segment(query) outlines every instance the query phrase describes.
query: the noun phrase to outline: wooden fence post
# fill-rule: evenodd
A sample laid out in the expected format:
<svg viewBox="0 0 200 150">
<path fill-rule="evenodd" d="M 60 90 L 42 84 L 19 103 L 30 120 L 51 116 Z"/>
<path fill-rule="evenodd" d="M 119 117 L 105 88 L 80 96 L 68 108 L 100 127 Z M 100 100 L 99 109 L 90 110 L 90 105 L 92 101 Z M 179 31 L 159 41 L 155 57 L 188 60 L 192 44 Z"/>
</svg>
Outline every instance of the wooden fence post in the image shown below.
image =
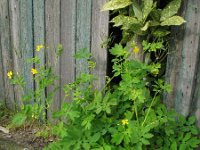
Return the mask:
<svg viewBox="0 0 200 150">
<path fill-rule="evenodd" d="M 15 109 L 14 88 L 13 90 L 13 87 L 9 81 L 9 79 L 7 76 L 7 72 L 12 71 L 13 71 L 13 67 L 12 56 L 11 48 L 10 44 L 11 44 L 10 33 L 10 29 L 9 10 L 9 5 L 8 0 L 1 0 L 0 3 L 0 23 L 1 21 L 0 30 L 0 42 L 1 48 L 0 48 L 2 63 L 1 74 L 2 72 L 2 79 L 1 84 L 4 89 L 2 92 L 5 92 L 5 97 L 3 97 L 5 101 L 5 104 L 11 109 Z"/>
<path fill-rule="evenodd" d="M 64 100 L 65 96 L 63 89 L 65 85 L 65 84 L 74 82 L 75 78 L 75 61 L 73 55 L 74 57 L 75 51 L 75 46 L 76 40 L 75 42 L 76 28 L 76 1 L 74 0 L 61 0 L 61 43 L 63 47 L 64 51 L 62 53 L 61 57 L 60 70 L 61 85 L 61 100 Z M 68 98 L 66 101 L 70 101 Z"/>
<path fill-rule="evenodd" d="M 93 72 L 92 73 L 96 76 L 98 77 L 98 81 L 94 85 L 96 89 L 101 89 L 105 84 L 105 78 L 107 71 L 107 51 L 106 47 L 101 47 L 104 41 L 107 40 L 108 36 L 108 32 L 109 26 L 108 28 L 109 22 L 109 12 L 107 11 L 102 12 L 100 11 L 102 7 L 107 1 L 108 0 L 93 0 L 92 3 L 92 18 L 91 25 L 92 23 L 91 38 L 91 52 L 95 62 L 97 63 L 95 68 Z"/>
<path fill-rule="evenodd" d="M 173 88 L 173 92 L 167 95 L 166 102 L 170 107 L 175 106 L 176 111 L 186 116 L 190 115 L 191 109 L 191 104 L 193 100 L 193 94 L 194 92 L 197 63 L 199 58 L 199 41 L 200 23 L 200 19 L 199 14 L 200 12 L 198 8 L 200 7 L 200 0 L 185 0 L 183 4 L 183 12 L 182 14 L 187 22 L 184 26 L 176 28 L 172 32 L 174 37 L 172 41 L 171 50 L 169 53 L 166 74 L 166 80 L 171 84 Z"/>
<path fill-rule="evenodd" d="M 60 42 L 60 0 L 46 0 L 45 3 L 45 27 L 46 37 L 45 35 L 46 41 L 46 47 L 48 47 L 46 51 L 47 60 L 47 65 L 52 67 L 52 71 L 56 74 L 55 75 L 59 77 L 60 73 L 60 59 L 57 54 L 57 46 Z M 54 83 L 56 87 L 57 86 L 58 86 L 58 90 L 56 93 L 56 95 L 51 98 L 52 100 L 51 104 L 50 109 L 48 112 L 48 116 L 51 120 L 52 112 L 57 110 L 60 109 L 61 104 L 60 103 L 60 80 L 58 80 Z M 51 96 L 50 95 L 54 90 L 54 86 L 47 88 L 47 95 Z"/>
<path fill-rule="evenodd" d="M 77 0 L 76 15 L 76 51 L 77 52 L 82 49 L 85 48 L 89 53 L 91 48 L 90 45 L 91 25 L 91 16 L 92 0 Z M 76 77 L 80 75 L 82 73 L 88 73 L 89 71 L 87 67 L 87 62 L 82 60 L 76 60 Z"/>
</svg>

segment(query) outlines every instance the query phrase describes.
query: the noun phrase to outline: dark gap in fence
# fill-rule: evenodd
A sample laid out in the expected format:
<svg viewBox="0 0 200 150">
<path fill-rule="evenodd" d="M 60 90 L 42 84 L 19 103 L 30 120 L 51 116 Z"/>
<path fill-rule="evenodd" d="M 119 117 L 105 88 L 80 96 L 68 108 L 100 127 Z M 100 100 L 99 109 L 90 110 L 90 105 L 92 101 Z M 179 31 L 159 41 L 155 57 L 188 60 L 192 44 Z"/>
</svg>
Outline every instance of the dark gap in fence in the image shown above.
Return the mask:
<svg viewBox="0 0 200 150">
<path fill-rule="evenodd" d="M 109 34 L 110 42 L 108 44 L 108 52 L 107 56 L 108 54 L 107 58 L 108 56 L 107 65 L 107 74 L 110 78 L 111 77 L 114 75 L 112 71 L 112 68 L 113 64 L 112 60 L 114 57 L 111 53 L 110 55 L 109 49 L 113 47 L 115 44 L 120 43 L 120 42 L 122 38 L 122 30 L 118 27 L 114 27 L 114 23 L 110 22 L 109 23 Z M 114 17 L 118 15 L 119 14 L 112 12 L 114 11 L 110 11 L 109 17 L 109 21 L 111 21 Z M 120 79 L 121 81 L 120 77 L 115 77 L 112 82 L 112 84 L 116 84 L 119 83 Z"/>
</svg>

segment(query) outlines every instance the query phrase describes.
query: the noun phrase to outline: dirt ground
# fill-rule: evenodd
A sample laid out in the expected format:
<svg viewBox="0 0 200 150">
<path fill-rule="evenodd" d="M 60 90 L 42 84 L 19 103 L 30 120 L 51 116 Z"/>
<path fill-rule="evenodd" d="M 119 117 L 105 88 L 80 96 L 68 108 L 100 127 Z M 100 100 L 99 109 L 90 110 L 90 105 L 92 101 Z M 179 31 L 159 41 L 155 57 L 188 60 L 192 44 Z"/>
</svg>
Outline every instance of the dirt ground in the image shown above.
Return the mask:
<svg viewBox="0 0 200 150">
<path fill-rule="evenodd" d="M 40 150 L 46 146 L 55 139 L 52 138 L 52 137 L 45 138 L 37 136 L 36 137 L 36 133 L 38 133 L 38 131 L 41 131 L 41 126 L 36 124 L 30 126 L 26 126 L 16 129 L 10 129 L 9 133 L 6 133 L 0 130 L 0 150 L 22 150 Z M 8 126 L 10 118 L 8 117 L 10 116 L 2 116 L 4 117 L 0 117 L 0 125 L 1 127 L 5 127 Z"/>
</svg>

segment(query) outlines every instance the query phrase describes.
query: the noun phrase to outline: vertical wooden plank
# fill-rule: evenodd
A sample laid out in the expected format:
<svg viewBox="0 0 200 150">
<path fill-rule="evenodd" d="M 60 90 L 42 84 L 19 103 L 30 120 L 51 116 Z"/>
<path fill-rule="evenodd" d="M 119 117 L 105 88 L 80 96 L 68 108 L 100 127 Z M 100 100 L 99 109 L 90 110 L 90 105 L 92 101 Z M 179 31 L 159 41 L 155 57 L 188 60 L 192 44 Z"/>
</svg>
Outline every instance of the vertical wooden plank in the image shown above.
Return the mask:
<svg viewBox="0 0 200 150">
<path fill-rule="evenodd" d="M 60 42 L 60 0 L 46 0 L 45 3 L 45 16 L 46 38 L 46 47 L 50 47 L 47 50 L 47 64 L 52 67 L 53 73 L 54 71 L 59 78 L 60 75 L 60 60 L 56 53 L 57 53 L 57 46 Z M 51 109 L 48 113 L 49 118 L 51 118 L 51 113 L 54 111 L 59 109 L 60 107 L 60 90 L 56 93 L 55 97 L 52 98 L 52 104 L 50 109 Z M 51 93 L 52 92 L 54 87 L 51 87 L 47 89 L 47 95 Z M 58 80 L 55 82 L 55 86 L 60 86 L 60 80 Z"/>
<path fill-rule="evenodd" d="M 3 59 L 2 54 L 1 43 L 0 45 L 0 105 L 5 105 L 5 101 L 6 103 L 5 98 L 5 91 L 4 82 L 3 71 L 4 73 L 3 66 Z M 1 24 L 0 25 L 0 33 L 1 31 Z M 1 40 L 1 34 L 0 36 L 0 42 Z M 1 22 L 1 18 L 0 21 Z"/>
<path fill-rule="evenodd" d="M 77 0 L 77 6 L 76 8 L 77 12 L 76 16 L 77 14 L 76 24 L 77 22 L 76 31 L 76 51 L 78 51 L 84 48 L 86 48 L 90 53 L 90 44 L 91 26 L 91 12 L 92 6 L 91 8 L 92 0 Z M 89 71 L 87 67 L 87 62 L 82 60 L 76 60 L 76 76 L 80 75 L 82 73 L 88 73 Z"/>
<path fill-rule="evenodd" d="M 176 55 L 173 55 L 178 57 L 177 61 L 172 64 L 168 64 L 170 65 L 169 67 L 172 65 L 177 65 L 177 70 L 171 70 L 172 74 L 176 80 L 176 87 L 173 89 L 177 89 L 172 98 L 172 95 L 171 98 L 175 100 L 175 109 L 180 113 L 186 116 L 189 115 L 190 111 L 191 103 L 193 95 L 196 68 L 199 51 L 199 40 L 200 24 L 199 11 L 200 1 L 196 0 L 192 0 L 194 1 L 189 1 L 187 2 L 187 6 L 185 14 L 185 18 L 187 22 L 185 26 L 185 30 L 184 34 L 183 41 L 178 44 L 183 44 L 181 45 L 177 45 L 177 50 Z M 177 72 L 178 71 L 178 74 L 174 74 Z M 172 56 L 168 55 L 170 56 L 168 57 L 174 57 Z M 176 67 L 172 68 L 176 69 Z"/>
<path fill-rule="evenodd" d="M 34 52 L 35 56 L 39 57 L 41 61 L 41 66 L 44 66 L 45 60 L 45 54 L 44 50 L 39 52 L 39 53 L 35 51 L 37 45 L 43 45 L 45 44 L 45 40 L 44 19 L 45 19 L 44 16 L 44 9 L 45 11 L 44 4 L 44 0 L 36 0 L 38 1 L 33 1 L 33 16 L 34 28 L 33 26 L 34 32 Z"/>
<path fill-rule="evenodd" d="M 32 64 L 27 61 L 29 59 L 33 58 L 33 35 L 32 24 L 33 20 L 32 15 L 33 17 L 32 10 L 32 1 L 21 0 L 19 1 L 14 0 L 10 0 L 10 9 L 11 19 L 10 17 L 11 23 L 11 31 L 12 47 L 14 63 L 14 68 L 15 72 L 24 77 L 25 81 L 25 86 L 24 91 L 19 89 L 19 87 L 15 87 L 17 103 L 20 104 L 21 97 L 23 92 L 27 93 L 32 90 L 33 90 L 33 79 L 31 72 Z M 33 99 L 30 100 L 33 101 Z"/>
<path fill-rule="evenodd" d="M 14 0 L 10 0 L 9 3 L 10 18 L 11 40 L 11 48 L 13 55 L 13 69 L 14 73 L 21 74 L 22 72 L 22 53 L 20 49 L 19 43 L 20 43 L 19 37 L 20 29 L 20 12 L 19 1 Z M 14 86 L 15 97 L 17 105 L 20 105 L 21 102 L 20 101 L 21 98 L 23 93 L 22 89 L 16 86 Z"/>
<path fill-rule="evenodd" d="M 63 89 L 66 83 L 70 83 L 74 81 L 75 75 L 75 61 L 73 55 L 74 57 L 75 51 L 75 42 L 76 24 L 75 26 L 76 20 L 76 1 L 74 0 L 61 0 L 61 43 L 64 49 L 64 50 L 61 56 L 61 75 L 60 73 L 61 81 L 61 99 L 63 99 L 65 95 L 63 91 Z"/>
<path fill-rule="evenodd" d="M 173 90 L 169 93 L 164 93 L 164 98 L 163 96 L 164 102 L 168 108 L 174 108 L 175 106 L 175 102 L 177 89 L 177 85 L 179 81 L 179 76 L 178 78 L 179 71 L 179 67 L 181 63 L 181 55 L 183 47 L 183 42 L 185 29 L 185 25 L 181 25 L 183 26 L 173 27 L 172 26 L 171 33 L 170 50 L 169 49 L 167 60 L 166 70 L 165 77 L 165 81 L 171 85 L 172 89 Z M 181 10 L 179 15 L 185 17 L 186 10 L 187 6 L 187 2 L 188 1 L 184 0 L 182 4 Z"/>
<path fill-rule="evenodd" d="M 10 39 L 10 29 L 9 12 L 9 8 L 8 1 L 6 0 L 1 0 L 0 3 L 0 19 L 1 17 L 0 42 L 2 55 L 3 71 L 2 73 L 4 78 L 5 84 L 4 89 L 5 87 L 5 93 L 6 105 L 11 109 L 15 109 L 14 92 L 13 86 L 11 85 L 7 76 L 7 72 L 12 71 L 12 55 L 10 45 L 11 44 Z"/>
<path fill-rule="evenodd" d="M 197 66 L 196 75 L 195 85 L 194 94 L 191 105 L 190 109 L 192 114 L 196 116 L 197 121 L 197 125 L 200 129 L 200 59 L 199 58 L 199 61 Z M 198 59 L 199 57 L 200 58 L 200 57 L 200 53 L 199 52 Z"/>
<path fill-rule="evenodd" d="M 20 0 L 20 6 L 19 4 L 20 10 L 20 33 L 19 37 L 20 42 L 19 49 L 20 49 L 22 53 L 23 67 L 23 77 L 24 75 L 26 85 L 25 86 L 25 93 L 29 92 L 29 90 L 33 90 L 33 77 L 31 73 L 31 69 L 33 66 L 31 63 L 27 62 L 27 60 L 33 58 L 33 14 L 32 9 L 33 11 L 32 5 L 32 1 L 30 0 Z"/>
<path fill-rule="evenodd" d="M 34 56 L 40 58 L 40 64 L 36 65 L 38 64 L 35 65 L 36 69 L 37 69 L 40 71 L 39 67 L 40 68 L 45 66 L 45 51 L 46 50 L 42 49 L 38 52 L 36 51 L 36 47 L 39 45 L 44 45 L 45 43 L 45 26 L 44 22 L 45 20 L 44 15 L 45 11 L 44 2 L 45 4 L 44 0 L 33 0 L 33 19 L 34 25 L 33 23 L 33 28 L 34 34 L 33 32 L 34 42 Z M 39 104 L 40 105 L 45 106 L 45 89 L 40 89 L 39 84 L 38 86 L 36 82 L 35 89 L 41 91 L 39 98 L 38 97 L 37 101 Z M 41 112 L 43 113 L 46 111 L 44 110 Z M 43 119 L 42 117 L 41 119 Z"/>
<path fill-rule="evenodd" d="M 195 77 L 197 61 L 198 59 L 199 40 L 200 26 L 200 18 L 199 14 L 200 12 L 198 8 L 200 7 L 200 1 L 198 0 L 194 0 L 192 1 L 188 1 L 185 19 L 188 20 L 188 21 L 186 25 L 185 33 L 183 43 L 182 56 L 181 54 L 182 60 L 182 62 L 179 69 L 179 81 L 177 85 L 177 93 L 175 106 L 176 110 L 186 116 L 190 113 L 190 105 L 192 100 L 192 96 L 194 88 L 194 85 L 193 85 Z"/>
<path fill-rule="evenodd" d="M 108 1 L 106 0 L 93 0 L 92 3 L 92 20 L 91 25 L 92 23 L 91 42 L 91 49 L 92 57 L 94 57 L 94 61 L 96 62 L 96 67 L 92 73 L 98 77 L 98 81 L 95 84 L 95 88 L 98 89 L 102 88 L 105 84 L 105 78 L 107 70 L 107 50 L 106 48 L 102 48 L 101 46 L 103 42 L 108 36 L 109 15 L 109 11 L 103 12 L 100 11 L 103 5 L 104 4 Z"/>
</svg>

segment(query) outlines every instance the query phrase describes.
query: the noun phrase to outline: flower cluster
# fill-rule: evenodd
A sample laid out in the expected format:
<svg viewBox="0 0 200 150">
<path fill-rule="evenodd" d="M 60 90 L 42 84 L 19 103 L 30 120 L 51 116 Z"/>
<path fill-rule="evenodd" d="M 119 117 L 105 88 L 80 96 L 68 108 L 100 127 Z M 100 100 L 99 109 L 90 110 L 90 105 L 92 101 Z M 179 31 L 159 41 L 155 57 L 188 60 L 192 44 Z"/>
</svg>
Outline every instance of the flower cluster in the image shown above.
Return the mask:
<svg viewBox="0 0 200 150">
<path fill-rule="evenodd" d="M 122 125 L 128 125 L 129 122 L 128 119 L 125 119 L 121 120 Z"/>
<path fill-rule="evenodd" d="M 39 72 L 34 68 L 32 68 L 31 71 L 33 75 L 37 74 Z"/>
<path fill-rule="evenodd" d="M 135 54 L 138 54 L 139 53 L 139 49 L 136 45 L 133 50 L 134 55 Z"/>
<path fill-rule="evenodd" d="M 10 70 L 7 74 L 8 78 L 11 79 L 13 75 L 13 72 L 11 71 Z"/>
<path fill-rule="evenodd" d="M 37 45 L 36 50 L 38 53 L 43 47 L 44 49 L 44 45 Z"/>
</svg>

